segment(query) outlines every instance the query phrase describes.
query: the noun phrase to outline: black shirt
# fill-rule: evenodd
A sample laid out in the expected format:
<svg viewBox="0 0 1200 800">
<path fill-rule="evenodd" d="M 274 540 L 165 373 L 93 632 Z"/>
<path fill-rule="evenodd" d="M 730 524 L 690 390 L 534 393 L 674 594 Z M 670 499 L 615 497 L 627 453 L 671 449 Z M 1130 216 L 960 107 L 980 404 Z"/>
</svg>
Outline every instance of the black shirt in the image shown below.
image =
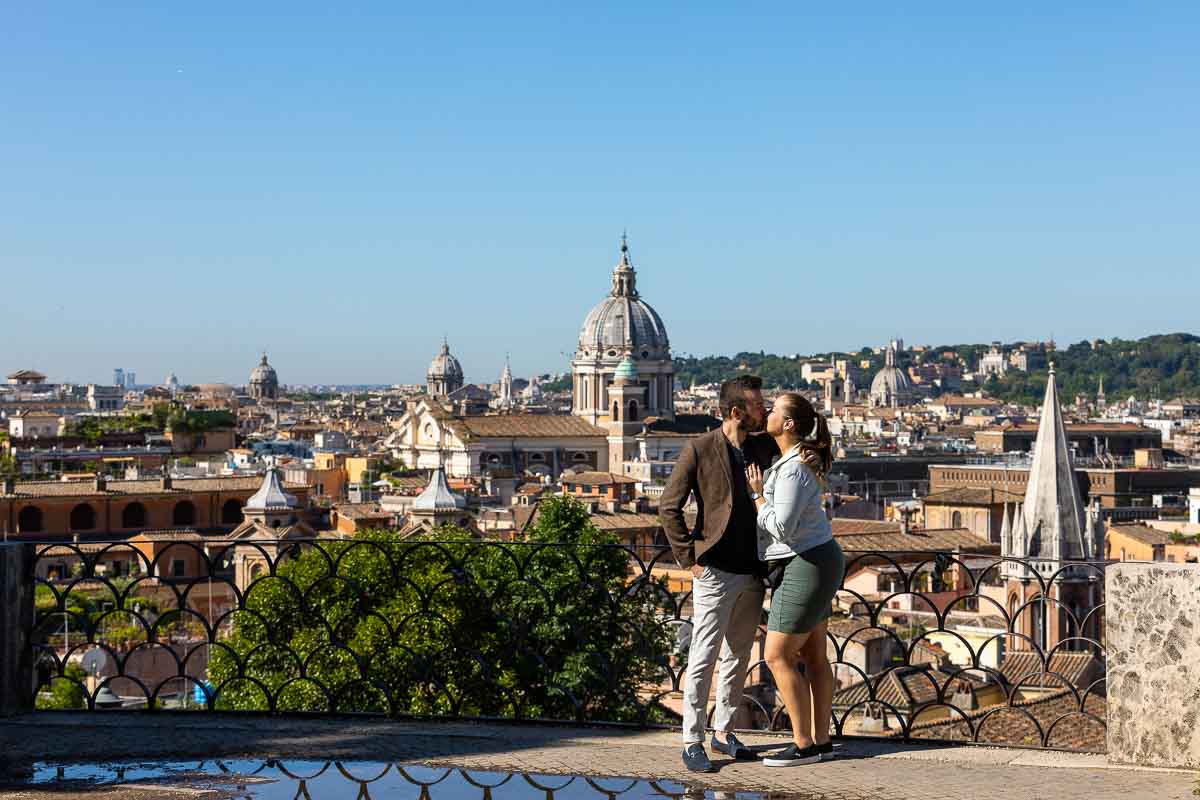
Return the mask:
<svg viewBox="0 0 1200 800">
<path fill-rule="evenodd" d="M 751 440 L 747 436 L 741 448 L 735 447 L 726 437 L 725 441 L 731 470 L 732 484 L 732 508 L 727 528 L 716 545 L 704 554 L 703 564 L 731 573 L 766 575 L 766 563 L 759 560 L 757 548 L 757 509 L 750 497 L 745 473 L 747 464 L 758 461 L 747 447 Z"/>
</svg>

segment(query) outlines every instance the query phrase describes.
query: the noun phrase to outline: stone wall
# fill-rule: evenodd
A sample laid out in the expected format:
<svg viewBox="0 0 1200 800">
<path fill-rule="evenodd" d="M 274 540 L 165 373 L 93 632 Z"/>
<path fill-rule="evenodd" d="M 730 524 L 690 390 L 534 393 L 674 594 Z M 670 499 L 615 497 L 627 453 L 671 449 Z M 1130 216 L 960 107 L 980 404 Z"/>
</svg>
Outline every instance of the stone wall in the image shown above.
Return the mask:
<svg viewBox="0 0 1200 800">
<path fill-rule="evenodd" d="M 1200 564 L 1126 562 L 1109 565 L 1106 576 L 1108 757 L 1111 762 L 1151 766 L 1200 768 Z"/>
</svg>

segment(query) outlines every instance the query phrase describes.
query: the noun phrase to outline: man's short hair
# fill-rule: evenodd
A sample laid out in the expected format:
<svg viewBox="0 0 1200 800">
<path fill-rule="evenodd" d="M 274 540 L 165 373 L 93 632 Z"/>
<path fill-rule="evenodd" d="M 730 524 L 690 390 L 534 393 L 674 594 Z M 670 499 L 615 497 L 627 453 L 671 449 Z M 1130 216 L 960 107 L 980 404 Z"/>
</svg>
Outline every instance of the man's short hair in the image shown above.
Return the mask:
<svg viewBox="0 0 1200 800">
<path fill-rule="evenodd" d="M 721 386 L 719 404 L 720 411 L 723 418 L 729 418 L 733 409 L 739 409 L 744 415 L 747 411 L 746 406 L 746 393 L 750 391 L 761 391 L 763 381 L 759 376 L 746 374 L 724 382 Z"/>
</svg>

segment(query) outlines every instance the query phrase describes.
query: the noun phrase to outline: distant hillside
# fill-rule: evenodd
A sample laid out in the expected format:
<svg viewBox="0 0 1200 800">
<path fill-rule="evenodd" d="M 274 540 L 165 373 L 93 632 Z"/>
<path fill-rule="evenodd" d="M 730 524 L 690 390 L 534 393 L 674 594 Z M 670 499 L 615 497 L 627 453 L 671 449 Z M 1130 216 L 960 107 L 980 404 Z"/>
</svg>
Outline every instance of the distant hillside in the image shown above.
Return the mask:
<svg viewBox="0 0 1200 800">
<path fill-rule="evenodd" d="M 1135 341 L 1116 339 L 1077 343 L 1053 353 L 1061 393 L 1068 402 L 1077 394 L 1094 395 L 1102 376 L 1109 401 L 1134 395 L 1142 399 L 1157 397 L 1166 400 L 1182 395 L 1200 396 L 1200 337 L 1185 333 L 1149 336 Z M 760 375 L 769 388 L 811 388 L 800 378 L 801 364 L 814 360 L 829 360 L 834 357 L 871 361 L 871 372 L 883 366 L 883 358 L 866 348 L 857 353 L 821 354 L 795 358 L 763 353 L 739 353 L 734 356 L 681 357 L 676 359 L 677 385 L 686 387 L 692 384 L 718 382 L 748 372 Z M 1033 373 L 1010 372 L 1002 379 L 992 379 L 984 386 L 990 394 L 1005 401 L 1034 404 L 1040 401 L 1045 389 L 1046 370 Z M 962 358 L 970 370 L 977 368 L 980 357 L 989 349 L 986 343 L 936 346 L 922 354 L 904 353 L 899 364 L 905 366 L 925 360 L 939 360 L 952 351 Z"/>
</svg>

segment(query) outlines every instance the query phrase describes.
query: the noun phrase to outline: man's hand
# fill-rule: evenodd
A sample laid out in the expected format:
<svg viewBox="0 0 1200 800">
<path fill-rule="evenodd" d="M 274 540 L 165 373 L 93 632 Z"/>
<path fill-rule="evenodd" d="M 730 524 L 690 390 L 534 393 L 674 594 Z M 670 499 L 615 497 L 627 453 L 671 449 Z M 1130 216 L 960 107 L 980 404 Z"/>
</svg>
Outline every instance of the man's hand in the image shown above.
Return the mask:
<svg viewBox="0 0 1200 800">
<path fill-rule="evenodd" d="M 702 576 L 704 569 L 703 565 L 695 564 L 691 568 L 691 572 L 696 579 Z"/>
</svg>

